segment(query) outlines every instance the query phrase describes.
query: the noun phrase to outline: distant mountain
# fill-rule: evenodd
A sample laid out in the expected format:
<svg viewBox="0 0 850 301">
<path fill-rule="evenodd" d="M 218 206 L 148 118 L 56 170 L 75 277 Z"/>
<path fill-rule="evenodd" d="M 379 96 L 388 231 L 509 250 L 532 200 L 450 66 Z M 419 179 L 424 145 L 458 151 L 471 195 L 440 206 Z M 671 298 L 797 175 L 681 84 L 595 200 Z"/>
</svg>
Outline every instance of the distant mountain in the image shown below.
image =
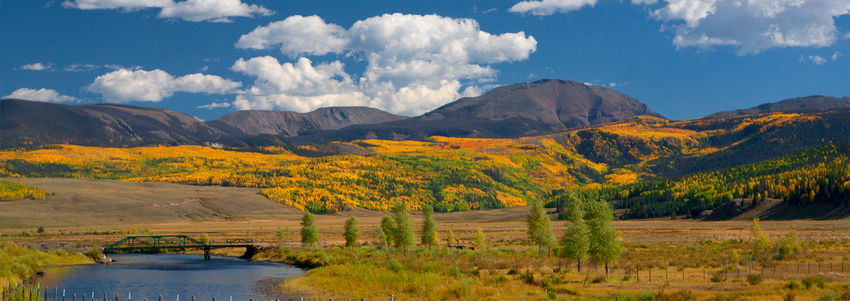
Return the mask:
<svg viewBox="0 0 850 301">
<path fill-rule="evenodd" d="M 372 124 L 407 119 L 407 117 L 396 115 L 376 109 L 365 107 L 330 107 L 318 109 L 308 113 L 301 113 L 285 111 L 240 111 L 228 114 L 218 120 L 210 121 L 206 123 L 235 137 L 262 134 L 279 135 L 287 137 L 297 136 L 304 133 L 326 130 L 337 130 L 348 126 L 362 124 Z"/>
<path fill-rule="evenodd" d="M 542 80 L 531 83 L 521 83 L 497 88 L 481 96 L 460 99 L 421 116 L 404 120 L 377 124 L 352 126 L 341 130 L 300 137 L 294 140 L 299 143 L 318 143 L 371 138 L 394 139 L 424 138 L 435 135 L 457 137 L 517 137 L 605 123 L 627 119 L 639 115 L 646 115 L 664 118 L 652 111 L 644 104 L 626 95 L 605 87 L 597 86 L 588 86 L 580 82 L 557 80 Z"/>
<path fill-rule="evenodd" d="M 704 118 L 721 118 L 753 114 L 781 112 L 784 113 L 803 113 L 827 111 L 846 108 L 850 108 L 850 97 L 839 98 L 817 95 L 813 96 L 789 99 L 774 103 L 767 103 L 752 108 L 721 112 L 716 113 L 705 116 Z"/>
<path fill-rule="evenodd" d="M 186 114 L 166 109 L 110 104 L 86 105 L 77 106 L 12 99 L 2 99 L 0 103 L 0 147 L 5 148 L 36 144 L 55 144 L 60 143 L 99 146 L 131 146 L 170 141 L 190 141 L 195 142 L 216 140 L 226 135 L 224 132 L 209 126 Z"/>
</svg>

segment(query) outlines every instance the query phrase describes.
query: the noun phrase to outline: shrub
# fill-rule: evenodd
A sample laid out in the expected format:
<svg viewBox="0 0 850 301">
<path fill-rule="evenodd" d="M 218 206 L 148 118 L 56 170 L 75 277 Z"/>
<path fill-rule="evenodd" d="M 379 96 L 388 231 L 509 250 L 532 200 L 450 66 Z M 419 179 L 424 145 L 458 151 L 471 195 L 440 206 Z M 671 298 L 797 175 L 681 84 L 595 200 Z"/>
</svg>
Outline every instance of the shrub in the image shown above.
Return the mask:
<svg viewBox="0 0 850 301">
<path fill-rule="evenodd" d="M 827 284 L 829 281 L 829 279 L 823 276 L 819 275 L 814 275 L 816 276 L 811 276 L 804 278 L 802 282 L 806 289 L 819 288 L 825 288 Z"/>
<path fill-rule="evenodd" d="M 566 280 L 563 276 L 559 275 L 550 275 L 545 277 L 540 281 L 542 287 L 549 288 L 559 284 L 562 284 L 566 282 Z"/>
<path fill-rule="evenodd" d="M 763 279 L 761 275 L 759 274 L 749 274 L 746 279 L 747 283 L 748 283 L 752 285 L 757 285 L 763 282 Z"/>
<path fill-rule="evenodd" d="M 795 280 L 791 280 L 785 287 L 792 291 L 795 290 L 799 290 L 803 289 L 803 285 L 796 281 Z"/>
<path fill-rule="evenodd" d="M 738 295 L 730 294 L 720 294 L 707 299 L 707 301 L 740 301 L 741 299 Z"/>
<path fill-rule="evenodd" d="M 102 254 L 100 250 L 97 250 L 97 248 L 92 248 L 88 253 L 87 251 L 86 256 L 93 260 L 97 260 L 101 258 Z"/>
<path fill-rule="evenodd" d="M 783 301 L 795 301 L 796 299 L 796 295 L 793 291 L 789 291 L 784 297 L 783 295 Z"/>
<path fill-rule="evenodd" d="M 722 271 L 717 271 L 719 272 L 714 273 L 710 279 L 711 282 L 720 282 L 725 281 L 724 274 Z"/>
<path fill-rule="evenodd" d="M 534 284 L 534 276 L 531 271 L 527 269 L 525 273 L 521 274 L 520 274 L 519 278 L 524 282 L 528 284 Z"/>
<path fill-rule="evenodd" d="M 459 298 L 463 298 L 471 293 L 472 289 L 471 284 L 472 286 L 473 280 L 471 279 L 463 279 L 465 280 L 458 281 L 449 289 L 450 293 L 455 297 Z"/>
<path fill-rule="evenodd" d="M 590 280 L 591 283 L 601 283 L 606 281 L 606 278 L 603 276 L 597 276 Z"/>
<path fill-rule="evenodd" d="M 388 268 L 393 271 L 396 272 L 398 272 L 404 269 L 404 266 L 398 261 L 394 259 L 390 261 L 389 264 Z"/>
<path fill-rule="evenodd" d="M 696 295 L 689 291 L 679 291 L 667 294 L 662 291 L 657 294 L 655 300 L 658 301 L 688 301 L 697 300 Z"/>
<path fill-rule="evenodd" d="M 575 289 L 565 285 L 558 285 L 560 286 L 556 286 L 548 288 L 549 291 L 552 292 L 559 294 L 561 294 L 578 295 L 578 291 Z"/>
<path fill-rule="evenodd" d="M 841 297 L 841 295 L 834 291 L 829 291 L 831 292 L 827 292 L 819 296 L 818 301 L 830 301 L 839 300 Z"/>
</svg>

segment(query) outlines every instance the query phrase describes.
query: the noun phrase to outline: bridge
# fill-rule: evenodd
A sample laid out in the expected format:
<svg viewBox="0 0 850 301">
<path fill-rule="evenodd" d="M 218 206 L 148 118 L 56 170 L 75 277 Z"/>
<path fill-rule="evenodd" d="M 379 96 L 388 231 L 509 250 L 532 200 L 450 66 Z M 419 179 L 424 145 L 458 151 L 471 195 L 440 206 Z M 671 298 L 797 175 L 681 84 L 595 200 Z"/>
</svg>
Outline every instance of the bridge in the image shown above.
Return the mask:
<svg viewBox="0 0 850 301">
<path fill-rule="evenodd" d="M 102 249 L 102 253 L 106 255 L 110 253 L 123 252 L 156 252 L 170 250 L 186 251 L 188 249 L 204 249 L 204 260 L 210 260 L 210 250 L 214 248 L 222 248 L 245 247 L 247 252 L 239 258 L 248 259 L 253 257 L 257 250 L 257 246 L 254 244 L 252 239 L 233 239 L 215 240 L 207 241 L 197 240 L 185 235 L 161 235 L 157 236 L 129 236 L 107 246 Z"/>
</svg>

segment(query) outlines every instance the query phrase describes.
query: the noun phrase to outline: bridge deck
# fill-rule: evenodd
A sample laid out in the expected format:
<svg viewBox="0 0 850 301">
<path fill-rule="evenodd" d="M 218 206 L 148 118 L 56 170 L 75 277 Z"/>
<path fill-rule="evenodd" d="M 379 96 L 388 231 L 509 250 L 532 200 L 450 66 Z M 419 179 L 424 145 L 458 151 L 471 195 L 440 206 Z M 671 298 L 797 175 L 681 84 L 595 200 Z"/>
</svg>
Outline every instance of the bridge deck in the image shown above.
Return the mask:
<svg viewBox="0 0 850 301">
<path fill-rule="evenodd" d="M 230 239 L 214 241 L 207 241 L 197 240 L 184 235 L 162 235 L 160 236 L 129 236 L 107 246 L 102 249 L 103 253 L 126 251 L 149 251 L 170 250 L 203 249 L 206 261 L 210 259 L 210 250 L 214 248 L 221 248 L 242 247 L 246 248 L 246 252 L 243 258 L 249 258 L 253 255 L 257 248 L 251 239 Z"/>
</svg>

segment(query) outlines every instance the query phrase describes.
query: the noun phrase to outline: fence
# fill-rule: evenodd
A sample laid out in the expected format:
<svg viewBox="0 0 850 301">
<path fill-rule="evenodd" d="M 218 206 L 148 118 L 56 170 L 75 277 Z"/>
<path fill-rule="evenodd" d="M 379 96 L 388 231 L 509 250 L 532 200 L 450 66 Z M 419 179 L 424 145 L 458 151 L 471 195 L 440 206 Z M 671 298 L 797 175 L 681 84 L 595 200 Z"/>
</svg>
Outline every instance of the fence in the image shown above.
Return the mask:
<svg viewBox="0 0 850 301">
<path fill-rule="evenodd" d="M 724 281 L 734 279 L 743 279 L 752 274 L 758 274 L 764 279 L 771 279 L 787 281 L 794 280 L 801 280 L 809 276 L 818 275 L 826 276 L 834 281 L 850 281 L 850 263 L 843 261 L 837 262 L 814 262 L 780 263 L 765 267 L 761 266 L 756 262 L 749 262 L 744 265 L 728 265 L 724 267 L 708 267 L 692 268 L 677 266 L 670 266 L 662 268 L 637 268 L 630 265 L 616 267 L 610 270 L 610 277 L 620 278 L 629 281 L 666 283 L 664 282 Z M 582 272 L 594 276 L 604 276 L 604 271 L 598 265 L 590 264 Z"/>
<path fill-rule="evenodd" d="M 61 292 L 58 288 L 54 287 L 52 293 L 48 287 L 42 288 L 39 286 L 26 286 L 15 284 L 10 284 L 0 290 L 0 300 L 5 301 L 78 301 L 78 296 L 75 294 L 70 294 L 66 296 L 64 288 Z M 282 298 L 275 298 L 274 301 L 301 301 L 310 300 L 303 297 L 286 297 Z M 104 292 L 102 299 L 94 297 L 96 293 L 92 292 L 89 301 L 109 301 L 107 293 Z M 368 299 L 369 301 L 380 300 L 386 300 L 395 301 L 395 296 L 390 296 L 383 298 L 376 298 Z M 87 301 L 87 295 L 83 294 L 79 296 L 79 301 Z M 127 301 L 132 301 L 132 293 L 127 293 Z M 116 293 L 114 301 L 122 301 Z M 158 301 L 163 301 L 163 296 L 159 294 Z M 180 296 L 177 295 L 175 301 L 180 301 Z M 191 296 L 191 301 L 196 301 L 195 296 Z M 233 301 L 232 295 L 228 301 Z M 214 296 L 211 301 L 217 301 Z M 361 301 L 367 301 L 364 297 Z M 253 298 L 248 301 L 253 301 Z M 148 301 L 148 299 L 143 300 Z M 333 299 L 328 300 L 333 301 Z"/>
</svg>

